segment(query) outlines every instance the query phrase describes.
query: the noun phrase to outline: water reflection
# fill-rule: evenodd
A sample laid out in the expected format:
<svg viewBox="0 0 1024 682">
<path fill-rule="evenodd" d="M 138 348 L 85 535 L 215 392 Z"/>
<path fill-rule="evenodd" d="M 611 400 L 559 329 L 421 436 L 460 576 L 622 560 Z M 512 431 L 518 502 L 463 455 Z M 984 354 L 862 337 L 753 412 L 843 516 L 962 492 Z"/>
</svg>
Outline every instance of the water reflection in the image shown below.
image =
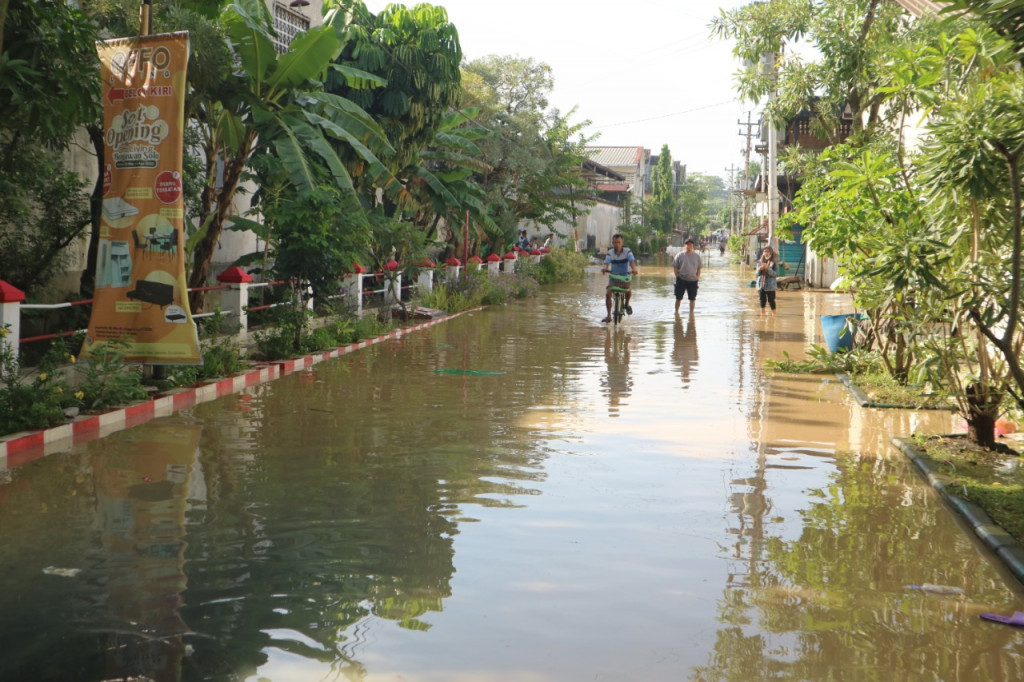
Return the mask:
<svg viewBox="0 0 1024 682">
<path fill-rule="evenodd" d="M 629 398 L 633 383 L 629 369 L 631 346 L 631 336 L 622 328 L 618 326 L 606 329 L 604 347 L 604 355 L 606 366 L 606 373 L 601 382 L 603 393 L 607 396 L 608 404 L 608 416 L 613 417 L 619 417 L 624 398 Z"/>
<path fill-rule="evenodd" d="M 692 678 L 699 681 L 753 679 L 829 679 L 832 671 L 852 664 L 886 673 L 884 679 L 916 680 L 953 679 L 989 680 L 1020 679 L 1024 674 L 1024 654 L 1017 634 L 977 628 L 977 618 L 988 602 L 1006 603 L 1006 584 L 990 571 L 986 553 L 955 524 L 905 460 L 887 448 L 892 433 L 941 432 L 951 429 L 949 414 L 888 410 L 861 410 L 836 383 L 782 374 L 766 385 L 749 423 L 757 454 L 745 475 L 730 480 L 732 517 L 729 578 L 718 604 L 720 626 L 707 664 L 694 667 Z M 951 586 L 963 593 L 949 596 L 928 595 L 910 586 L 923 583 Z M 816 392 L 807 392 L 810 384 L 821 386 Z"/>
<path fill-rule="evenodd" d="M 684 323 L 681 315 L 676 314 L 673 329 L 674 338 L 673 355 L 673 361 L 679 369 L 683 387 L 685 389 L 689 388 L 692 373 L 696 371 L 698 365 L 699 355 L 697 341 L 696 319 L 694 314 L 691 310 L 686 317 L 686 322 Z"/>
<path fill-rule="evenodd" d="M 110 624 L 106 646 L 106 671 L 112 677 L 129 677 L 143 673 L 154 680 L 171 682 L 180 679 L 180 666 L 186 650 L 181 634 L 190 631 L 180 613 L 185 582 L 185 521 L 188 493 L 200 432 L 199 428 L 162 426 L 132 433 L 127 448 L 109 448 L 93 457 L 97 523 L 103 552 L 97 557 L 106 566 L 104 579 L 107 586 L 106 609 Z"/>
<path fill-rule="evenodd" d="M 765 372 L 764 357 L 801 356 L 815 328 L 813 292 L 790 292 L 771 324 L 759 323 L 744 280 L 715 258 L 706 270 L 697 320 L 672 318 L 671 271 L 640 278 L 643 305 L 619 330 L 595 326 L 591 313 L 604 287 L 599 278 L 547 290 L 535 300 L 467 315 L 423 331 L 11 470 L 0 486 L 0 656 L 0 680 L 99 682 L 113 680 L 349 680 L 486 681 L 852 679 L 1020 679 L 1024 640 L 1016 630 L 978 620 L 977 613 L 1021 611 L 1019 598 L 887 441 L 894 434 L 950 431 L 949 415 L 860 409 L 836 379 Z M 954 585 L 965 593 L 946 597 L 907 588 L 925 582 Z M 42 570 L 50 566 L 80 570 L 67 578 Z"/>
<path fill-rule="evenodd" d="M 988 600 L 1003 601 L 1005 585 L 986 572 L 987 560 L 955 524 L 937 524 L 945 510 L 931 508 L 933 491 L 922 487 L 904 462 L 862 458 L 842 459 L 825 484 L 804 491 L 812 502 L 794 509 L 791 499 L 775 505 L 764 491 L 779 487 L 757 476 L 732 482 L 749 492 L 732 498 L 743 536 L 737 540 L 728 587 L 719 602 L 720 627 L 709 664 L 695 668 L 693 679 L 702 681 L 752 679 L 829 679 L 829 671 L 855 660 L 868 669 L 885 671 L 885 680 L 1007 680 L 1024 678 L 1024 660 L 1019 633 L 981 627 L 978 618 Z M 958 587 L 967 595 L 940 596 L 926 594 L 907 585 L 910 575 L 914 580 Z M 804 458 L 821 457 L 809 452 Z"/>
</svg>

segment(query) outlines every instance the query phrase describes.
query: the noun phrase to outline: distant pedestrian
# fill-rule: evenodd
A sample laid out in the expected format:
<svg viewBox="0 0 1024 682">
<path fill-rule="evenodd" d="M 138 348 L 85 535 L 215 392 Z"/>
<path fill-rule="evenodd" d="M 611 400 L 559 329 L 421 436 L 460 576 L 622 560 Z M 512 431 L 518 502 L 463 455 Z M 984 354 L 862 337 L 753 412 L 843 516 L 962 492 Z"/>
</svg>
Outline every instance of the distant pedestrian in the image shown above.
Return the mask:
<svg viewBox="0 0 1024 682">
<path fill-rule="evenodd" d="M 689 301 L 689 312 L 694 311 L 702 265 L 702 261 L 700 255 L 694 252 L 694 241 L 691 237 L 685 240 L 685 250 L 677 254 L 673 260 L 673 267 L 676 277 L 674 290 L 675 296 L 675 314 L 679 313 L 680 304 L 685 294 Z"/>
<path fill-rule="evenodd" d="M 523 229 L 520 233 L 520 236 L 517 242 L 516 246 L 520 249 L 525 251 L 529 251 L 530 242 L 527 230 Z"/>
<path fill-rule="evenodd" d="M 776 315 L 776 298 L 778 271 L 778 262 L 776 254 L 770 246 L 765 246 L 757 263 L 757 276 L 756 285 L 758 291 L 761 317 L 765 315 L 766 304 L 770 305 L 771 315 Z"/>
</svg>

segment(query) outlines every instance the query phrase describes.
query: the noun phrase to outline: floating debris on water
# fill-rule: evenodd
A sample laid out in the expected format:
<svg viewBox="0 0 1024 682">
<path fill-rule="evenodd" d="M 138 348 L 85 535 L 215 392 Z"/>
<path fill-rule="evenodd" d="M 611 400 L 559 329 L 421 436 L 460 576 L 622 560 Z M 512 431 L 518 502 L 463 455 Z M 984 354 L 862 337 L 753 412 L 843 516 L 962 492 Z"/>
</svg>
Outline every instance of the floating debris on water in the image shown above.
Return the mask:
<svg viewBox="0 0 1024 682">
<path fill-rule="evenodd" d="M 75 577 L 83 570 L 79 568 L 61 568 L 53 566 L 49 566 L 43 569 L 43 573 L 47 575 L 53 575 L 61 577 Z"/>
</svg>

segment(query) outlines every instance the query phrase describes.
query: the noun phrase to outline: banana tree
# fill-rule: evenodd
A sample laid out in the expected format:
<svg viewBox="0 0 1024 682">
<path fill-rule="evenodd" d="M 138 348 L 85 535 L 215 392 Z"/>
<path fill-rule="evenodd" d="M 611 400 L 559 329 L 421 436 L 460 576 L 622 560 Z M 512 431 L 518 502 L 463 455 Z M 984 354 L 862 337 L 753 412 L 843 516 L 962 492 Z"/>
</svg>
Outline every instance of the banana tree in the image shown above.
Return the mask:
<svg viewBox="0 0 1024 682">
<path fill-rule="evenodd" d="M 475 181 L 475 175 L 486 168 L 476 141 L 492 135 L 490 130 L 473 125 L 478 109 L 467 109 L 446 115 L 433 138 L 433 142 L 421 151 L 417 160 L 406 167 L 403 172 L 404 181 L 402 190 L 396 197 L 399 209 L 413 216 L 413 221 L 425 230 L 427 238 L 433 238 L 442 219 L 457 223 L 468 213 L 478 237 L 499 231 L 487 209 L 484 189 Z"/>
<path fill-rule="evenodd" d="M 262 0 L 239 0 L 224 9 L 219 18 L 237 58 L 235 70 L 220 83 L 199 94 L 189 108 L 202 133 L 201 155 L 205 162 L 205 184 L 201 195 L 198 229 L 190 237 L 189 246 L 193 251 L 193 266 L 189 282 L 192 288 L 206 286 L 211 263 L 226 222 L 234 210 L 234 198 L 253 154 L 261 147 L 272 150 L 279 158 L 293 187 L 300 193 L 314 191 L 318 181 L 315 166 L 320 165 L 328 169 L 331 183 L 343 192 L 353 192 L 352 178 L 333 146 L 334 141 L 348 147 L 363 161 L 370 176 L 383 182 L 390 175 L 376 155 L 394 153 L 382 130 L 369 115 L 349 100 L 323 92 L 322 81 L 347 41 L 348 16 L 336 8 L 326 12 L 323 23 L 295 37 L 286 53 L 278 55 L 273 45 L 273 18 Z M 377 77 L 349 70 L 345 74 L 370 85 L 381 82 Z M 202 310 L 205 295 L 201 291 L 191 294 L 192 310 Z"/>
</svg>

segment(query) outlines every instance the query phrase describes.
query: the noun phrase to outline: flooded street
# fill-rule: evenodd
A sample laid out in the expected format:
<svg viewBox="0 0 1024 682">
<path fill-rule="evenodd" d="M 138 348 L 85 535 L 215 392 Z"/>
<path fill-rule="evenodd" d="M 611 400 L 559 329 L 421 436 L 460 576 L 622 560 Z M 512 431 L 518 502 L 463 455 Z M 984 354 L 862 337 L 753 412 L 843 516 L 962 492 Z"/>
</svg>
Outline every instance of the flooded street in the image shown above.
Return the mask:
<svg viewBox="0 0 1024 682">
<path fill-rule="evenodd" d="M 642 267 L 630 316 L 617 330 L 602 324 L 604 277 L 545 290 L 534 300 L 478 311 L 247 390 L 0 472 L 0 681 L 192 680 L 475 682 L 846 680 L 996 681 L 1024 679 L 1024 631 L 980 620 L 978 613 L 1024 611 L 1024 595 L 951 515 L 889 440 L 892 435 L 954 431 L 958 420 L 946 413 L 860 408 L 834 376 L 769 374 L 764 359 L 802 358 L 810 342 L 822 343 L 817 316 L 852 310 L 848 296 L 779 291 L 779 317 L 759 319 L 748 273 L 715 255 L 704 271 L 694 317 L 673 315 L 671 268 Z"/>
</svg>

